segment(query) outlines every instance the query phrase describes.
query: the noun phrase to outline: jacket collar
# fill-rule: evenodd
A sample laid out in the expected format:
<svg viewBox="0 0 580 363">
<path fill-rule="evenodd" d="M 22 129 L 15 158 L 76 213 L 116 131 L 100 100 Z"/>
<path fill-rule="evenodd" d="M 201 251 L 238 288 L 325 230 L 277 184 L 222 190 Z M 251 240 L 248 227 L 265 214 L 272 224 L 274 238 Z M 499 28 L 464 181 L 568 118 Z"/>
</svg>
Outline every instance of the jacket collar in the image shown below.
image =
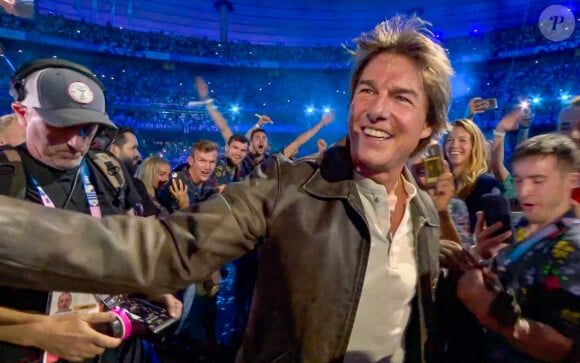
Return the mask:
<svg viewBox="0 0 580 363">
<path fill-rule="evenodd" d="M 334 146 L 330 148 L 320 156 L 311 161 L 315 163 L 319 166 L 312 175 L 305 183 L 303 187 L 306 192 L 317 197 L 324 198 L 333 198 L 353 200 L 359 200 L 354 181 L 354 166 L 351 159 L 349 142 L 346 137 Z M 414 218 L 414 224 L 422 218 L 422 222 L 434 226 L 439 225 L 439 219 L 429 195 L 420 190 L 414 178 L 406 166 L 403 171 L 405 178 L 417 188 L 417 196 L 411 200 L 411 211 Z"/>
</svg>

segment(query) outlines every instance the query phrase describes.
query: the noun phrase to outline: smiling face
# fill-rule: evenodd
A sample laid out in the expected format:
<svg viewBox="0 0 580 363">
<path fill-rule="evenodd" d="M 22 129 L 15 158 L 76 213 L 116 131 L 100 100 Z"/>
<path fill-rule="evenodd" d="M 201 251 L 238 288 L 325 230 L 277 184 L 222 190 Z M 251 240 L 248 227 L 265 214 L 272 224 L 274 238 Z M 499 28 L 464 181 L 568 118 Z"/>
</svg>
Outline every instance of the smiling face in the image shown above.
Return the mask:
<svg viewBox="0 0 580 363">
<path fill-rule="evenodd" d="M 473 147 L 473 141 L 471 136 L 466 129 L 460 126 L 454 126 L 452 131 L 449 134 L 445 142 L 445 153 L 448 160 L 454 170 L 464 170 L 467 166 L 471 158 Z"/>
<path fill-rule="evenodd" d="M 226 154 L 225 152 L 226 157 L 230 160 L 233 165 L 238 166 L 246 156 L 248 152 L 248 144 L 244 142 L 236 141 L 238 140 L 233 140 L 230 145 L 226 145 L 225 148 Z"/>
<path fill-rule="evenodd" d="M 169 180 L 169 176 L 171 171 L 170 169 L 170 165 L 167 163 L 160 163 L 155 167 L 155 172 L 153 176 L 152 184 L 154 189 L 162 189 Z"/>
<path fill-rule="evenodd" d="M 354 164 L 362 175 L 372 178 L 378 174 L 400 171 L 409 157 L 415 150 L 420 140 L 430 136 L 432 130 L 426 122 L 428 102 L 419 68 L 409 59 L 400 55 L 386 52 L 379 55 L 370 61 L 362 73 L 354 91 L 349 114 L 349 136 L 351 143 L 351 155 Z"/>
</svg>

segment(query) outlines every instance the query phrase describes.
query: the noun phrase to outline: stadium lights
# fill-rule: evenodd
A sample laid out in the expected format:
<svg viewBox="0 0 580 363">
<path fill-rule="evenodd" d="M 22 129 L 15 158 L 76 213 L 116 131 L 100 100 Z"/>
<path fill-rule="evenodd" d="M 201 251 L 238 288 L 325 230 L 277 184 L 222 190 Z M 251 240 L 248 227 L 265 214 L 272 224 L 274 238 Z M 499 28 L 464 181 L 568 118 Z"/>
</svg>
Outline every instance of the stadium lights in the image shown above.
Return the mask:
<svg viewBox="0 0 580 363">
<path fill-rule="evenodd" d="M 532 102 L 533 104 L 537 104 L 540 103 L 541 99 L 538 97 L 534 97 L 533 99 L 532 97 Z"/>
<path fill-rule="evenodd" d="M 231 111 L 234 113 L 238 113 L 239 111 L 239 107 L 236 105 L 234 105 L 231 107 Z"/>
<path fill-rule="evenodd" d="M 306 110 L 306 112 L 310 114 L 314 112 L 314 108 L 312 106 L 308 106 Z"/>
<path fill-rule="evenodd" d="M 330 108 L 328 107 L 324 107 L 323 111 L 325 112 L 323 113 L 329 113 L 330 112 Z"/>
</svg>

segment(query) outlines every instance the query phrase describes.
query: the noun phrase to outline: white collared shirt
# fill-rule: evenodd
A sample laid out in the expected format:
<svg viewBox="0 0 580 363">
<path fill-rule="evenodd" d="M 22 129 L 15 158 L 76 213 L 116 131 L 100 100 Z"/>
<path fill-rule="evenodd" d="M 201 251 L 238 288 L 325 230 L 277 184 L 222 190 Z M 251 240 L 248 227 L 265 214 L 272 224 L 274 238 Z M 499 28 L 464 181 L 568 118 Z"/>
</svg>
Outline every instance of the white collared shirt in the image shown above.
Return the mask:
<svg viewBox="0 0 580 363">
<path fill-rule="evenodd" d="M 405 203 L 405 209 L 401 223 L 392 236 L 390 229 L 390 216 L 396 204 L 396 195 L 389 196 L 385 187 L 367 178 L 357 175 L 354 180 L 362 202 L 366 219 L 369 226 L 371 237 L 370 253 L 360 299 L 348 347 L 345 362 L 355 362 L 353 352 L 358 357 L 364 356 L 367 361 L 376 361 L 391 356 L 391 362 L 402 362 L 404 355 L 402 347 L 403 336 L 410 316 L 410 302 L 416 293 L 417 269 L 412 222 L 409 204 L 418 192 L 412 184 L 403 179 L 404 187 L 408 197 Z"/>
</svg>

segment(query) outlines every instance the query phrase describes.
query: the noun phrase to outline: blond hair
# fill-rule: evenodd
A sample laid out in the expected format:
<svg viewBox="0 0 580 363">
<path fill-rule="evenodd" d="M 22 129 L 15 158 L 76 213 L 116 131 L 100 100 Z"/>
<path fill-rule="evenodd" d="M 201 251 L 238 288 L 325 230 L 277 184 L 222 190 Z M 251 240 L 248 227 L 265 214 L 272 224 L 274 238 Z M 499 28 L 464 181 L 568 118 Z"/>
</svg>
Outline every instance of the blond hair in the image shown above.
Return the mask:
<svg viewBox="0 0 580 363">
<path fill-rule="evenodd" d="M 484 136 L 480 129 L 472 120 L 466 118 L 455 120 L 451 123 L 453 128 L 460 127 L 464 129 L 470 136 L 472 144 L 472 148 L 466 168 L 464 170 L 463 179 L 464 183 L 461 189 L 457 193 L 462 199 L 467 196 L 476 183 L 478 177 L 487 172 L 488 168 L 487 163 L 487 149 L 486 149 Z"/>
<path fill-rule="evenodd" d="M 451 100 L 451 78 L 454 73 L 445 50 L 431 38 L 432 34 L 428 28 L 431 24 L 418 17 L 410 17 L 397 16 L 379 23 L 372 31 L 363 34 L 355 40 L 357 44 L 357 49 L 350 52 L 354 55 L 355 63 L 350 82 L 351 101 L 362 73 L 370 61 L 380 54 L 387 52 L 404 56 L 413 62 L 420 70 L 428 103 L 426 122 L 432 129 L 432 133 L 429 138 L 422 139 L 413 153 L 413 156 L 420 151 L 430 142 L 430 138 L 437 135 L 448 127 L 448 111 Z"/>
<path fill-rule="evenodd" d="M 205 153 L 207 153 L 215 151 L 219 151 L 219 146 L 214 142 L 209 140 L 203 139 L 201 139 L 196 142 L 193 146 L 191 155 L 193 155 L 196 150 Z"/>
<path fill-rule="evenodd" d="M 159 169 L 159 166 L 164 164 L 169 165 L 171 164 L 168 161 L 160 157 L 156 156 L 152 156 L 146 158 L 141 164 L 138 169 L 136 173 L 136 177 L 140 179 L 144 184 L 149 195 L 151 196 L 155 196 L 155 187 L 156 187 L 153 183 L 154 178 Z"/>
</svg>

